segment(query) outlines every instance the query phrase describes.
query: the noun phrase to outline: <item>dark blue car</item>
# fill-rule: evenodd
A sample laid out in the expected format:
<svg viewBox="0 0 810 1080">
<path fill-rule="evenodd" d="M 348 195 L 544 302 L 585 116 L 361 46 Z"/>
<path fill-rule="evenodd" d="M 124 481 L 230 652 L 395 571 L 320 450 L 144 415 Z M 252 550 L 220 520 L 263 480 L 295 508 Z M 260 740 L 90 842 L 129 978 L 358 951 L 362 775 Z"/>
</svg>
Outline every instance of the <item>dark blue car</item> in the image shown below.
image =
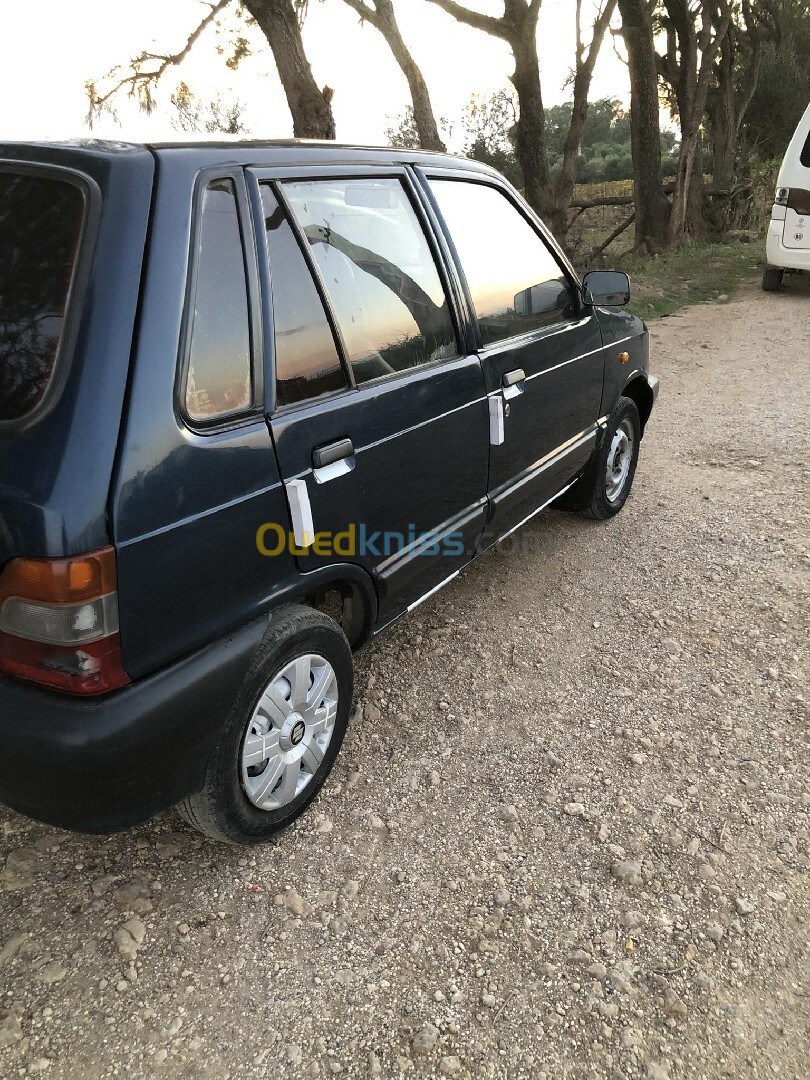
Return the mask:
<svg viewBox="0 0 810 1080">
<path fill-rule="evenodd" d="M 177 803 L 186 818 L 211 836 L 242 843 L 264 840 L 304 810 L 328 774 L 344 738 L 352 695 L 352 652 L 457 575 L 466 564 L 551 503 L 605 519 L 620 511 L 631 489 L 640 443 L 659 385 L 648 369 L 648 336 L 642 321 L 620 310 L 630 297 L 626 275 L 595 271 L 581 280 L 539 220 L 500 175 L 475 162 L 426 153 L 289 142 L 143 146 L 91 142 L 0 145 L 0 800 L 38 819 L 91 832 L 125 828 Z"/>
</svg>

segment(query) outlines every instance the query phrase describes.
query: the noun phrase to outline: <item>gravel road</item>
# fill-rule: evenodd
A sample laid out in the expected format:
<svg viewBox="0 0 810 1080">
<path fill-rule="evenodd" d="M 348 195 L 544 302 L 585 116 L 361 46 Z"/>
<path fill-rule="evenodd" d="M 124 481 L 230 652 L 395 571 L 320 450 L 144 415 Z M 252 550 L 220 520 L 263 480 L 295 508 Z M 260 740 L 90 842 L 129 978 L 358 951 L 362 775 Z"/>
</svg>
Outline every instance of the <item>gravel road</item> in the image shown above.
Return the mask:
<svg viewBox="0 0 810 1080">
<path fill-rule="evenodd" d="M 663 389 L 644 442 L 633 495 L 623 513 L 607 525 L 549 512 L 517 536 L 510 552 L 486 557 L 358 658 L 358 707 L 336 774 L 309 814 L 274 844 L 250 852 L 206 843 L 170 813 L 131 833 L 100 839 L 67 834 L 0 811 L 0 1075 L 78 1078 L 426 1077 L 571 1078 L 806 1078 L 810 1051 L 810 829 L 810 768 L 806 698 L 808 543 L 806 508 L 810 379 L 810 280 L 792 280 L 784 294 L 763 294 L 751 284 L 725 304 L 697 307 L 653 324 L 653 356 Z"/>
</svg>

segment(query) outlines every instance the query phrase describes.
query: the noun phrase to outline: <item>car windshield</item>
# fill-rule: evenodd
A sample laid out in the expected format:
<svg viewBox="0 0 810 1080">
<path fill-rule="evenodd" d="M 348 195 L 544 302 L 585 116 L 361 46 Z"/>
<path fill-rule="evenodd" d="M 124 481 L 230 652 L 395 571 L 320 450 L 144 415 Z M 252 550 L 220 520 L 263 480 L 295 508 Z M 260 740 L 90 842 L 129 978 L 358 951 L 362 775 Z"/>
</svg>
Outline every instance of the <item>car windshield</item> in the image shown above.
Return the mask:
<svg viewBox="0 0 810 1080">
<path fill-rule="evenodd" d="M 0 420 L 18 420 L 29 414 L 42 400 L 54 374 L 83 225 L 84 199 L 80 189 L 72 183 L 39 174 L 0 171 Z"/>
</svg>

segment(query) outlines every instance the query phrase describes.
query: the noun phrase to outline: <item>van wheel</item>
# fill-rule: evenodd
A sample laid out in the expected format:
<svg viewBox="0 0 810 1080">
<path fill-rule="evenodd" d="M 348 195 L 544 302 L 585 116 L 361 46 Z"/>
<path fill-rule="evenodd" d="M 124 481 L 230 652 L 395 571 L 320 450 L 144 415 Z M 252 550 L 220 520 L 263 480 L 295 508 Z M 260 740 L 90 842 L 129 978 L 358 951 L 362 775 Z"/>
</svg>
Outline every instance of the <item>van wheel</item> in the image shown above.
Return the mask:
<svg viewBox="0 0 810 1080">
<path fill-rule="evenodd" d="M 249 670 L 208 765 L 203 788 L 177 807 L 187 822 L 212 838 L 236 844 L 250 844 L 265 841 L 298 817 L 313 800 L 334 764 L 346 731 L 353 692 L 353 670 L 350 646 L 340 627 L 325 614 L 295 604 L 273 611 L 269 626 Z"/>
<path fill-rule="evenodd" d="M 763 271 L 762 280 L 762 289 L 765 291 L 777 291 L 782 287 L 784 275 L 784 269 L 766 265 Z"/>
<path fill-rule="evenodd" d="M 637 406 L 630 398 L 620 397 L 608 420 L 602 442 L 584 473 L 570 489 L 554 503 L 558 509 L 579 511 L 596 520 L 605 520 L 617 514 L 623 507 L 630 493 L 636 469 L 641 435 L 641 424 Z"/>
</svg>

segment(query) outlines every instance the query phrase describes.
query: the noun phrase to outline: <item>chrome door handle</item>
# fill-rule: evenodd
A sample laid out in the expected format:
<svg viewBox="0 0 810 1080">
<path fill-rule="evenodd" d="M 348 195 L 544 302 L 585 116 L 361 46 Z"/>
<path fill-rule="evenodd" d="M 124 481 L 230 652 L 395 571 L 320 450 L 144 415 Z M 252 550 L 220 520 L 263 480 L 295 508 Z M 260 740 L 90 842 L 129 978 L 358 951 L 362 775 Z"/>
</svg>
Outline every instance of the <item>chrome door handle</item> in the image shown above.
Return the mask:
<svg viewBox="0 0 810 1080">
<path fill-rule="evenodd" d="M 523 393 L 525 388 L 524 384 L 526 376 L 523 369 L 515 369 L 504 374 L 502 378 L 502 388 L 504 399 L 508 400 Z"/>
<path fill-rule="evenodd" d="M 324 483 L 353 470 L 355 462 L 353 445 L 350 438 L 344 438 L 314 449 L 312 453 L 313 475 L 317 483 Z"/>
</svg>

